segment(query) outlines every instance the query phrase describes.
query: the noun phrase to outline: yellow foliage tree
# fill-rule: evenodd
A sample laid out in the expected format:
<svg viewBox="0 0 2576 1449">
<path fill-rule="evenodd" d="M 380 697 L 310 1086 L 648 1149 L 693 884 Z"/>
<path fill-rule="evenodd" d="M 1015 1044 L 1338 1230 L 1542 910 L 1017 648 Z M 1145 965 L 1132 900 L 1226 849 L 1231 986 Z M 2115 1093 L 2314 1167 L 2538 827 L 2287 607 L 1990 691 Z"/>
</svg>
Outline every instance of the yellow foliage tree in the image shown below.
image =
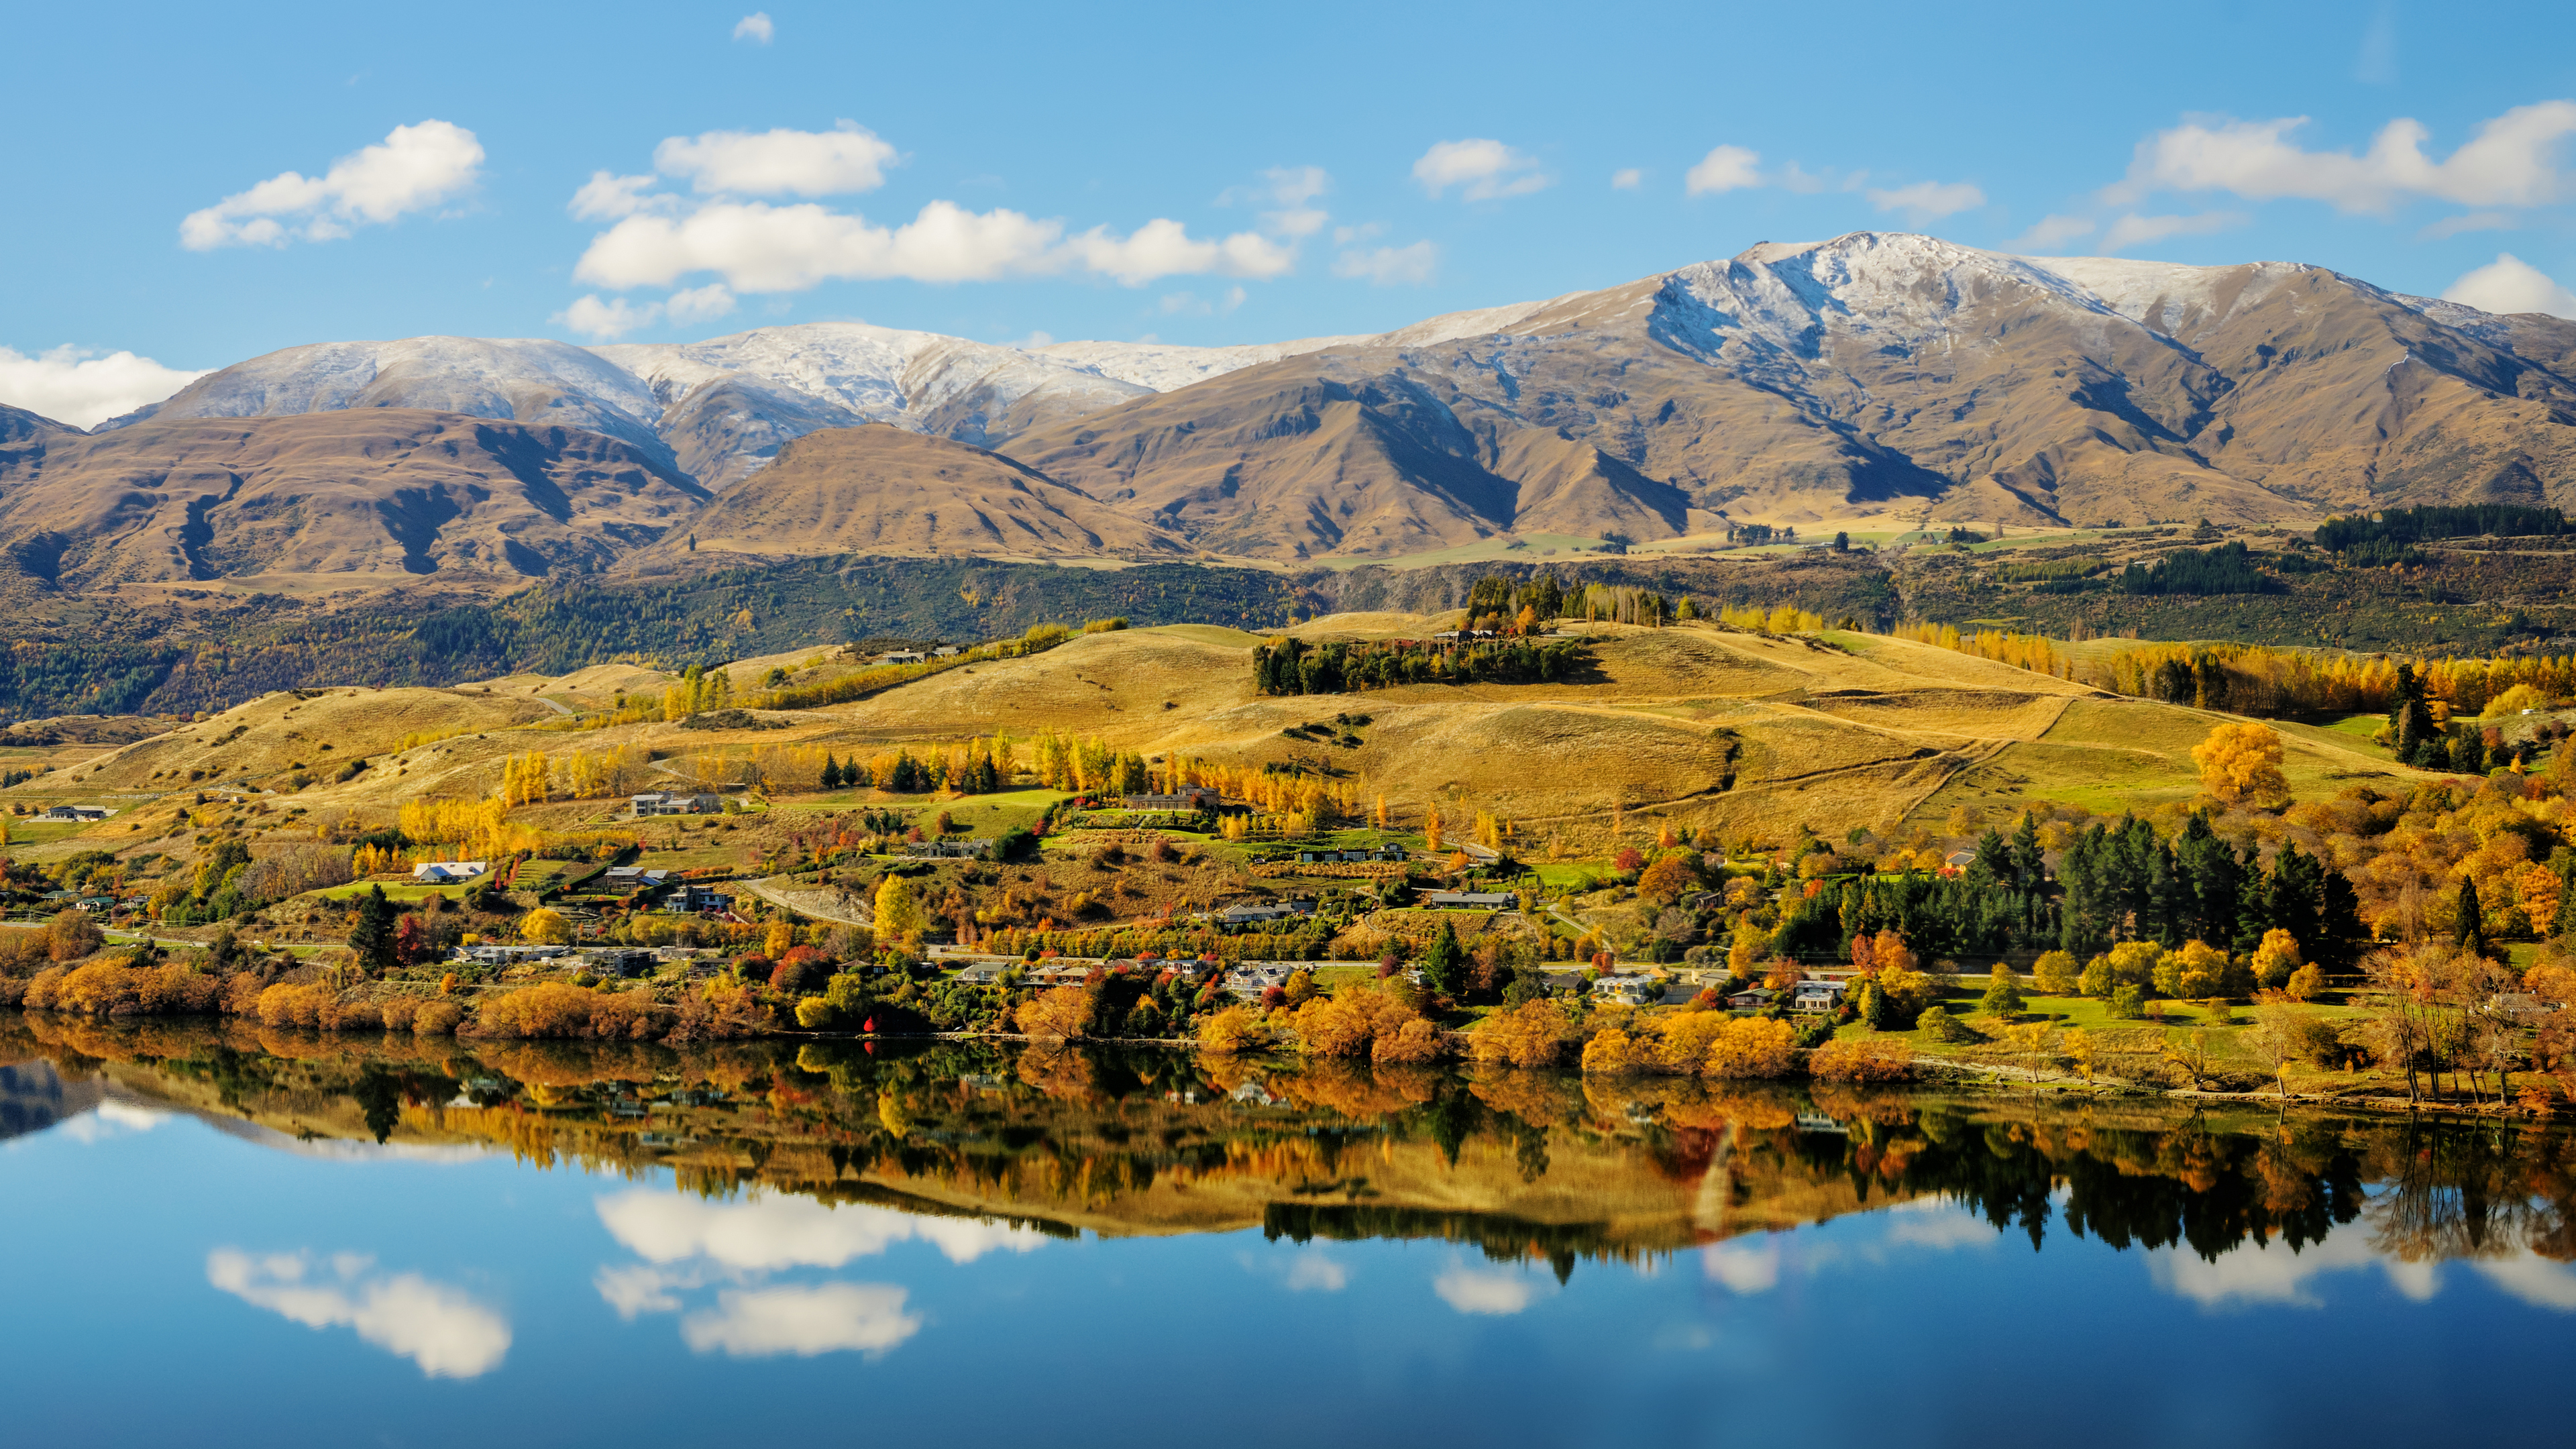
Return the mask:
<svg viewBox="0 0 2576 1449">
<path fill-rule="evenodd" d="M 2193 748 L 2192 757 L 2201 770 L 2203 789 L 2226 804 L 2271 805 L 2286 799 L 2289 791 L 2282 769 L 2283 753 L 2281 737 L 2271 727 L 2250 721 L 2216 726 L 2202 744 Z"/>
<path fill-rule="evenodd" d="M 536 944 L 567 944 L 573 939 L 570 924 L 563 915 L 553 909 L 539 908 L 528 912 L 520 921 L 520 931 L 523 939 Z"/>
<path fill-rule="evenodd" d="M 905 941 L 918 936 L 925 924 L 924 914 L 911 882 L 904 877 L 889 875 L 881 883 L 874 899 L 874 934 L 879 941 L 889 943 Z"/>
<path fill-rule="evenodd" d="M 2295 936 L 2284 929 L 2276 927 L 2266 931 L 2255 953 L 2253 962 L 2256 979 L 2263 987 L 2276 989 L 2285 986 L 2303 962 Z"/>
</svg>

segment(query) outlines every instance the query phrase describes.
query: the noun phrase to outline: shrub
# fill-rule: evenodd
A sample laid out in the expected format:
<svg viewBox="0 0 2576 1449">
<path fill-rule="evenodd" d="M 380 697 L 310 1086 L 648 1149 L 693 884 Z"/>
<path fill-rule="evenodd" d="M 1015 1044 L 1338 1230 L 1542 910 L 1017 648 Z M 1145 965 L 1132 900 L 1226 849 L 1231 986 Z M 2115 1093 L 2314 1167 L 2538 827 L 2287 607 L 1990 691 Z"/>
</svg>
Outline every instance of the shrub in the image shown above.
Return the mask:
<svg viewBox="0 0 2576 1449">
<path fill-rule="evenodd" d="M 1791 1074 L 1797 1063 L 1794 1032 L 1789 1022 L 1757 1018 L 1731 1020 L 1711 1048 L 1703 1068 L 1705 1075 L 1716 1078 L 1747 1079 L 1777 1078 Z"/>
<path fill-rule="evenodd" d="M 1944 1007 L 1932 1007 L 1922 1011 L 1917 1020 L 1917 1025 L 1929 1038 L 1937 1042 L 1954 1043 L 1968 1039 L 1969 1033 L 1965 1026 L 1957 1021 Z"/>
<path fill-rule="evenodd" d="M 412 1017 L 411 1026 L 416 1035 L 452 1035 L 462 1022 L 465 1014 L 463 1006 L 455 1001 L 441 999 L 422 1004 Z"/>
<path fill-rule="evenodd" d="M 1376 1037 L 1372 1057 L 1374 1061 L 1393 1064 L 1417 1064 L 1437 1061 L 1447 1054 L 1446 1043 L 1437 1027 L 1428 1020 L 1417 1017 L 1403 1023 L 1395 1033 Z"/>
<path fill-rule="evenodd" d="M 654 1003 L 642 993 L 601 994 L 560 982 L 550 982 L 485 998 L 476 1008 L 475 1033 L 499 1037 L 635 1039 L 656 1035 L 662 1024 Z"/>
<path fill-rule="evenodd" d="M 416 998 L 403 997 L 385 1001 L 379 1008 L 381 1021 L 387 1031 L 412 1030 L 416 1018 L 424 1003 Z"/>
<path fill-rule="evenodd" d="M 2119 1019 L 2138 1019 L 2145 1014 L 2145 994 L 2143 988 L 2133 983 L 2124 983 L 2114 989 L 2109 999 L 2107 1015 Z"/>
<path fill-rule="evenodd" d="M 1236 1054 L 1257 1049 L 1266 1043 L 1266 1037 L 1252 1011 L 1240 1005 L 1230 1005 L 1209 1016 L 1200 1026 L 1200 1045 L 1203 1050 L 1219 1054 Z"/>
<path fill-rule="evenodd" d="M 1518 1067 L 1544 1067 L 1558 1064 L 1572 1035 L 1564 1010 L 1548 999 L 1530 1000 L 1489 1016 L 1468 1038 L 1469 1054 L 1479 1061 L 1501 1062 Z"/>
<path fill-rule="evenodd" d="M 257 998 L 256 1013 L 263 1025 L 272 1026 L 316 1027 L 321 1025 L 321 1013 L 336 1002 L 337 991 L 322 985 L 294 985 L 281 983 L 265 988 Z"/>
<path fill-rule="evenodd" d="M 1910 1079 L 1913 1074 L 1914 1047 L 1899 1038 L 1877 1037 L 1831 1041 L 1816 1049 L 1809 1059 L 1810 1074 L 1821 1080 L 1847 1082 L 1886 1082 Z"/>
</svg>

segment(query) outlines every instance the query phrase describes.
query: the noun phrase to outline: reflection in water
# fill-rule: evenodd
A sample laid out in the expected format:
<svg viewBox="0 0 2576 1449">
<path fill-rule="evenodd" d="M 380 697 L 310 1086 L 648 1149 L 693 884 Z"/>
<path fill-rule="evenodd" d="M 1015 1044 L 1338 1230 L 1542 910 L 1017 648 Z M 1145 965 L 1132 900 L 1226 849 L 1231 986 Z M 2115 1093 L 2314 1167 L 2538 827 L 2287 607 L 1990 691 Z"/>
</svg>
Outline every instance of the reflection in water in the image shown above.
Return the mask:
<svg viewBox="0 0 2576 1449">
<path fill-rule="evenodd" d="M 928 1241 L 953 1263 L 969 1263 L 993 1251 L 1028 1252 L 1046 1240 L 1038 1233 L 1002 1222 L 918 1216 L 863 1204 L 832 1207 L 818 1201 L 754 1191 L 738 1202 L 717 1202 L 673 1192 L 637 1189 L 598 1199 L 597 1212 L 615 1240 L 647 1261 L 603 1267 L 593 1281 L 604 1300 L 629 1321 L 646 1312 L 679 1312 L 685 1294 L 721 1279 L 734 1285 L 716 1293 L 715 1306 L 690 1313 L 681 1324 L 682 1337 L 694 1349 L 748 1357 L 786 1353 L 807 1356 L 837 1350 L 885 1351 L 917 1332 L 921 1320 L 904 1312 L 906 1290 L 888 1285 L 835 1282 L 800 1286 L 745 1287 L 774 1272 L 794 1268 L 835 1268 L 909 1240 Z"/>
<path fill-rule="evenodd" d="M 1204 1060 L 1176 1053 L 752 1042 L 694 1047 L 324 1038 L 230 1024 L 217 1028 L 29 1019 L 0 1025 L 0 1059 L 51 1057 L 66 1085 L 322 1143 L 383 1143 L 398 1151 L 494 1151 L 658 1182 L 599 1196 L 597 1217 L 633 1261 L 601 1267 L 596 1290 L 620 1315 L 679 1314 L 682 1338 L 707 1353 L 881 1352 L 918 1332 L 921 1318 L 892 1287 L 794 1279 L 922 1243 L 960 1264 L 1084 1233 L 1113 1237 L 1257 1230 L 1297 1248 L 1258 1268 L 1295 1292 L 1339 1292 L 1352 1271 L 1327 1245 L 1376 1239 L 1428 1240 L 1462 1250 L 1426 1286 L 1448 1310 L 1481 1317 L 1526 1312 L 1588 1261 L 1645 1264 L 1693 1250 L 1704 1280 L 1738 1296 L 1772 1292 L 1787 1276 L 1868 1267 L 1902 1253 L 1998 1249 L 2066 1234 L 2143 1255 L 2148 1280 L 2209 1308 L 2318 1302 L 2317 1284 L 2369 1268 L 2402 1295 L 2438 1293 L 2446 1261 L 2528 1304 L 2576 1310 L 2576 1134 L 2538 1122 L 2442 1123 L 2062 1095 L 1762 1089 L 1673 1079 L 1609 1082 L 1553 1073 Z M 1878 1232 L 1784 1238 L 1784 1229 L 1872 1213 Z"/>
<path fill-rule="evenodd" d="M 307 1253 L 254 1256 L 230 1247 L 209 1254 L 205 1271 L 212 1286 L 313 1329 L 353 1327 L 362 1339 L 415 1362 L 428 1378 L 475 1378 L 499 1366 L 511 1343 L 511 1327 L 501 1315 L 457 1289 L 408 1273 L 387 1276 L 374 1271 L 372 1258 L 343 1253 L 322 1261 Z"/>
<path fill-rule="evenodd" d="M 903 1312 L 908 1292 L 900 1286 L 833 1282 L 810 1286 L 783 1286 L 754 1290 L 728 1290 L 720 1294 L 716 1308 L 691 1314 L 681 1325 L 685 1341 L 696 1351 L 721 1350 L 738 1358 L 789 1353 L 804 1357 L 842 1349 L 880 1353 L 904 1341 L 921 1328 L 920 1319 Z"/>
</svg>

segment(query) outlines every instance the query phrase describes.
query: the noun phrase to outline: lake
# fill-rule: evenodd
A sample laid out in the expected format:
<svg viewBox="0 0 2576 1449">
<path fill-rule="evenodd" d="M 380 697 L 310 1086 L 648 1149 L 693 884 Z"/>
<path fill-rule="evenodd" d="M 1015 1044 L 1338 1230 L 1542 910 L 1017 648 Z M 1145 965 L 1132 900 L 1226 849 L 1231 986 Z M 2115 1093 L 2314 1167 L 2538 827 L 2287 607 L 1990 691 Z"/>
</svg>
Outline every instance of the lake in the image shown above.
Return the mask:
<svg viewBox="0 0 2576 1449">
<path fill-rule="evenodd" d="M 0 1019 L 0 1157 L 11 1229 L 0 1263 L 0 1343 L 15 1443 L 503 1445 L 837 1443 L 2329 1445 L 2560 1442 L 2567 1411 L 2554 1378 L 2576 1346 L 2576 1135 L 2541 1127 L 2189 1109 L 2155 1098 L 1724 1089 L 1697 1083 L 932 1045 L 920 1050 L 750 1042 L 683 1048 L 334 1038 L 233 1026 L 122 1025 Z"/>
</svg>

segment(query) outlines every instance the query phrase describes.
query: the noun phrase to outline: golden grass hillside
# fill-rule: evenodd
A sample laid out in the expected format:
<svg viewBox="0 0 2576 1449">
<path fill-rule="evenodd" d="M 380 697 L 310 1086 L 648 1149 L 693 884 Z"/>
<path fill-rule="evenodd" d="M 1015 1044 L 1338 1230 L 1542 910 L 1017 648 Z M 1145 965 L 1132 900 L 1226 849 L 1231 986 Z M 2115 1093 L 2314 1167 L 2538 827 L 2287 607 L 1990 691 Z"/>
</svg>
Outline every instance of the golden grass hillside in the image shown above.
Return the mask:
<svg viewBox="0 0 2576 1449">
<path fill-rule="evenodd" d="M 1826 833 L 1886 825 L 2012 790 L 2115 810 L 2130 791 L 2149 803 L 2197 791 L 2189 751 L 2222 716 L 2104 694 L 2090 687 L 1927 645 L 1872 636 L 1776 637 L 1693 623 L 1660 629 L 1594 624 L 1592 674 L 1557 684 L 1414 686 L 1342 696 L 1262 697 L 1253 692 L 1250 635 L 1238 642 L 1196 630 L 1136 630 L 1084 636 L 1044 654 L 944 673 L 835 712 L 852 735 L 882 740 L 1050 730 L 1097 736 L 1139 752 L 1326 770 L 1388 796 L 1399 824 L 1418 824 L 1434 800 L 1451 819 L 1482 809 L 1521 823 L 1525 850 L 1550 837 L 1572 854 L 1606 843 L 1615 812 L 1771 839 L 1802 825 Z M 2292 780 L 2307 786 L 2409 774 L 2355 746 L 2289 734 Z M 1426 637 L 1445 617 L 1375 614 L 1314 620 L 1293 632 L 1309 640 Z M 1282 734 L 1282 730 L 1358 717 L 1353 748 Z"/>
</svg>

